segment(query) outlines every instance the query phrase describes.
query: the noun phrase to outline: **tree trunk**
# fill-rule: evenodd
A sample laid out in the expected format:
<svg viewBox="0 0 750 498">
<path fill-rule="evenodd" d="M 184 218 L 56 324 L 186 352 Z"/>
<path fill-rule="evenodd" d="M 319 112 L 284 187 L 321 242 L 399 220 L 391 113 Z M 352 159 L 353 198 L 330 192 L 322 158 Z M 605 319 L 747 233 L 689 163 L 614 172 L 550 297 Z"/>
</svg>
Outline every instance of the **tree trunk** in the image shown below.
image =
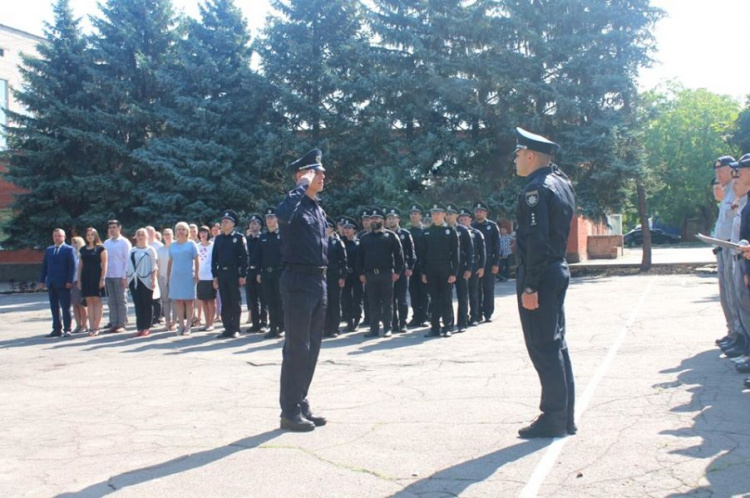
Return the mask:
<svg viewBox="0 0 750 498">
<path fill-rule="evenodd" d="M 638 208 L 642 230 L 642 253 L 641 272 L 647 272 L 650 270 L 652 262 L 651 241 L 651 236 L 649 223 L 647 213 L 645 189 L 640 179 L 636 181 L 636 185 L 638 201 Z"/>
</svg>

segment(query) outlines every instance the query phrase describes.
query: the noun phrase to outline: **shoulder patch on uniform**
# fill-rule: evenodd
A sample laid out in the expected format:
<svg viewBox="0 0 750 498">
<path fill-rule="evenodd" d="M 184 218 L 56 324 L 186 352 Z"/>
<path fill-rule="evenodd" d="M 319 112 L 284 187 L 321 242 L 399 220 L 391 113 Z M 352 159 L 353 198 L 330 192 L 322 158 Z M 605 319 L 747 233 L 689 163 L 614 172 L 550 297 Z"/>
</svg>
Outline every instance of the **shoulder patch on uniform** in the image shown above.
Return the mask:
<svg viewBox="0 0 750 498">
<path fill-rule="evenodd" d="M 532 190 L 534 191 L 529 191 L 525 193 L 525 197 L 526 203 L 529 207 L 533 207 L 536 206 L 539 200 L 539 194 L 538 190 Z"/>
</svg>

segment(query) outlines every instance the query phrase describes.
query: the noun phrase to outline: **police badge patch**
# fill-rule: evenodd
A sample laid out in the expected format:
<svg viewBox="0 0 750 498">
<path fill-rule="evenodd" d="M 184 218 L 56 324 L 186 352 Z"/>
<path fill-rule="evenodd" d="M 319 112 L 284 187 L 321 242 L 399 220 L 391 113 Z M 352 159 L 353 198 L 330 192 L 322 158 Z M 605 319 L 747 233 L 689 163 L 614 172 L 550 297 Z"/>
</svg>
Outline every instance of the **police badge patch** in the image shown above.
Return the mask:
<svg viewBox="0 0 750 498">
<path fill-rule="evenodd" d="M 533 191 L 526 192 L 525 195 L 526 202 L 529 207 L 535 207 L 538 202 L 539 198 L 539 194 L 537 190 L 533 190 Z"/>
<path fill-rule="evenodd" d="M 446 235 L 449 235 L 450 233 L 450 229 L 446 229 L 445 232 Z"/>
</svg>

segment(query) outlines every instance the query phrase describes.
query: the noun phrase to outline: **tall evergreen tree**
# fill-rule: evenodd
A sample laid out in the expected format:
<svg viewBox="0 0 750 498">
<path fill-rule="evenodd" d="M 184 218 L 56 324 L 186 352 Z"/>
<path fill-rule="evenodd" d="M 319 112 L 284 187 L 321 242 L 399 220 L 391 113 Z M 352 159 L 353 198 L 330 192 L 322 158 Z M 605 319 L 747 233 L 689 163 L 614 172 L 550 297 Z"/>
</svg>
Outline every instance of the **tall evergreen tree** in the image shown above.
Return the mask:
<svg viewBox="0 0 750 498">
<path fill-rule="evenodd" d="M 46 41 L 37 45 L 38 55 L 25 55 L 20 69 L 24 80 L 23 88 L 15 92 L 16 99 L 27 109 L 28 113 L 7 112 L 10 122 L 7 128 L 9 165 L 7 180 L 27 191 L 16 198 L 13 207 L 15 214 L 6 228 L 9 246 L 25 246 L 48 245 L 52 228 L 61 227 L 70 232 L 81 231 L 85 224 L 95 221 L 89 214 L 88 188 L 87 183 L 92 163 L 89 157 L 90 145 L 80 140 L 78 128 L 86 124 L 81 119 L 81 110 L 89 108 L 86 86 L 90 61 L 87 52 L 87 45 L 80 28 L 80 20 L 73 16 L 69 0 L 57 0 L 54 6 L 54 22 L 45 26 Z"/>
<path fill-rule="evenodd" d="M 135 153 L 138 160 L 154 171 L 153 181 L 139 187 L 143 215 L 156 214 L 154 223 L 171 224 L 179 217 L 207 222 L 215 218 L 221 208 L 231 207 L 241 211 L 264 208 L 263 170 L 258 167 L 259 149 L 264 142 L 263 126 L 271 100 L 267 83 L 250 69 L 252 53 L 246 22 L 232 0 L 208 0 L 200 6 L 201 20 L 185 19 L 183 26 L 184 35 L 177 45 L 175 57 L 157 73 L 160 84 L 173 89 L 173 94 L 160 101 L 159 112 L 167 118 L 163 135 L 152 139 Z"/>
<path fill-rule="evenodd" d="M 101 16 L 92 20 L 96 33 L 91 37 L 92 53 L 95 62 L 91 72 L 92 83 L 87 86 L 92 109 L 88 116 L 92 126 L 84 135 L 83 139 L 95 145 L 92 154 L 99 163 L 90 181 L 98 185 L 100 194 L 91 199 L 93 211 L 120 219 L 125 227 L 134 228 L 138 225 L 152 222 L 155 213 L 142 208 L 142 191 L 158 174 L 155 169 L 134 159 L 133 154 L 148 142 L 164 134 L 165 120 L 159 111 L 159 103 L 171 95 L 172 90 L 157 78 L 157 74 L 173 56 L 176 37 L 176 21 L 170 0 L 110 0 L 100 5 Z"/>
<path fill-rule="evenodd" d="M 362 132 L 360 126 L 361 110 L 372 91 L 366 79 L 369 47 L 366 35 L 363 30 L 362 7 L 358 0 L 276 0 L 271 3 L 276 13 L 270 17 L 257 45 L 260 56 L 263 73 L 278 91 L 277 110 L 284 124 L 276 129 L 267 144 L 268 168 L 278 168 L 313 146 L 319 146 L 324 150 L 326 167 L 330 181 L 324 195 L 327 208 L 333 212 L 341 212 L 356 202 L 357 193 L 351 188 L 361 184 L 369 150 L 359 146 Z M 278 192 L 286 180 L 286 173 L 279 174 Z"/>
</svg>

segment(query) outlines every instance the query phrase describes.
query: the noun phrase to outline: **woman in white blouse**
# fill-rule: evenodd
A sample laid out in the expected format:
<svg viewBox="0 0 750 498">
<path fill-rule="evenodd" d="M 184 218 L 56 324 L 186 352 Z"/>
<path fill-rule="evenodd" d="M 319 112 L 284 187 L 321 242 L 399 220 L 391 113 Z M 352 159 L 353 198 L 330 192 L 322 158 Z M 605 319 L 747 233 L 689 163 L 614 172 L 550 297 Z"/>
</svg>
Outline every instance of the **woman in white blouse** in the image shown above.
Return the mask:
<svg viewBox="0 0 750 498">
<path fill-rule="evenodd" d="M 149 336 L 153 318 L 153 308 L 152 303 L 155 291 L 158 291 L 157 281 L 158 263 L 158 257 L 154 248 L 148 245 L 148 235 L 145 228 L 139 228 L 136 232 L 136 245 L 132 247 L 128 257 L 126 275 L 127 280 L 135 306 L 137 327 L 138 331 L 136 337 Z"/>
</svg>

